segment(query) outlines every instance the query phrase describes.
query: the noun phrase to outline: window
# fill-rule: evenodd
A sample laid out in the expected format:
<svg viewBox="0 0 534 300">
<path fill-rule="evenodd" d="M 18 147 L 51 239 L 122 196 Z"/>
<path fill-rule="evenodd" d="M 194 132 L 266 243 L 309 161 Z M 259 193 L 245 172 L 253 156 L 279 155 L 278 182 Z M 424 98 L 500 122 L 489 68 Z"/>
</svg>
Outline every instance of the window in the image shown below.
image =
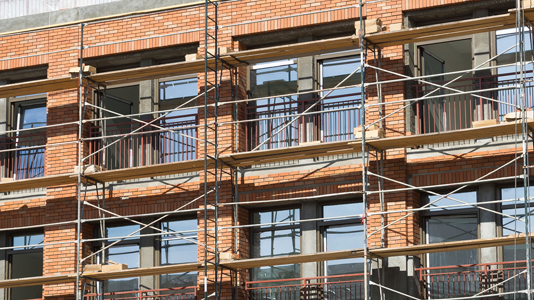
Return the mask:
<svg viewBox="0 0 534 300">
<path fill-rule="evenodd" d="M 249 150 L 265 142 L 261 149 L 281 148 L 298 145 L 299 141 L 299 122 L 294 122 L 277 135 L 273 135 L 291 121 L 291 116 L 301 111 L 302 103 L 299 102 L 297 96 L 282 96 L 284 95 L 298 92 L 297 77 L 297 67 L 296 60 L 288 60 L 284 61 L 260 64 L 253 66 L 250 75 L 250 89 L 253 98 L 265 98 L 255 101 L 251 101 L 246 108 L 246 119 L 257 119 L 258 121 L 247 123 L 247 135 Z"/>
<path fill-rule="evenodd" d="M 139 250 L 140 252 L 139 245 L 140 242 L 139 237 L 132 237 L 123 240 L 110 248 L 106 249 L 105 254 L 104 263 L 112 262 L 126 264 L 129 269 L 138 268 L 140 263 Z M 135 278 L 113 279 L 104 281 L 104 290 L 106 293 L 126 291 L 135 291 L 139 289 L 139 278 Z M 107 226 L 106 231 L 107 237 L 116 237 L 116 239 L 108 239 L 105 244 L 108 245 L 116 241 L 121 237 L 127 236 L 140 229 L 140 225 L 126 225 L 124 226 Z M 133 235 L 140 235 L 138 233 Z"/>
<path fill-rule="evenodd" d="M 426 244 L 478 239 L 478 218 L 476 209 L 453 200 L 432 195 L 428 197 L 428 203 L 434 202 L 430 211 L 422 214 L 428 216 L 425 218 L 426 232 Z M 441 274 L 446 273 L 450 281 L 459 282 L 463 283 L 460 285 L 454 285 L 449 288 L 449 292 L 455 295 L 461 293 L 469 294 L 478 289 L 478 278 L 476 272 L 467 272 L 477 270 L 477 266 L 465 266 L 468 265 L 474 265 L 479 262 L 478 253 L 478 249 L 444 252 L 430 253 L 426 255 L 426 268 L 420 270 L 427 279 L 427 291 L 430 296 L 441 295 L 444 291 L 444 286 L 439 283 Z M 449 197 L 469 203 L 477 203 L 477 191 L 451 194 Z M 442 206 L 460 205 L 456 207 L 444 207 Z M 447 267 L 453 266 L 449 268 L 434 268 L 437 267 Z M 465 270 L 465 276 L 461 274 Z"/>
<path fill-rule="evenodd" d="M 516 188 L 505 188 L 501 190 L 501 199 L 506 200 L 518 199 L 516 203 L 503 202 L 502 209 L 502 213 L 514 217 L 525 220 L 525 206 L 523 201 L 524 197 L 524 191 L 523 187 Z M 525 233 L 526 226 L 524 221 L 519 220 L 505 216 L 502 216 L 502 236 L 516 235 L 520 238 L 525 238 L 520 235 Z M 516 245 L 503 246 L 503 262 L 509 262 L 522 261 L 526 260 L 526 245 L 523 243 Z M 530 215 L 534 212 L 530 205 L 527 209 L 529 212 L 529 232 L 532 232 L 533 228 Z M 529 187 L 528 190 L 529 197 L 534 197 L 534 187 Z"/>
<path fill-rule="evenodd" d="M 355 108 L 361 104 L 361 87 L 352 87 L 348 88 L 335 90 L 326 97 L 322 102 L 319 109 L 324 112 L 316 117 L 321 129 L 320 140 L 326 142 L 354 139 L 353 133 L 355 128 L 361 125 L 359 110 Z M 350 57 L 333 58 L 320 61 L 320 89 L 334 88 L 345 79 L 349 75 L 360 67 L 360 56 L 348 56 Z M 344 87 L 356 85 L 361 83 L 361 73 L 358 71 L 341 84 L 340 87 Z M 324 91 L 320 96 L 326 96 L 329 91 Z M 353 108 L 355 109 L 345 110 L 348 108 Z"/>
<path fill-rule="evenodd" d="M 364 234 L 364 229 L 360 218 L 350 218 L 346 219 L 342 219 L 326 220 L 322 222 L 324 252 L 329 251 L 348 250 L 352 249 L 363 248 Z M 361 258 L 353 258 L 349 259 L 326 261 L 324 262 L 325 276 L 343 275 L 350 274 L 363 273 L 363 269 L 364 260 Z M 327 205 L 323 206 L 323 217 L 327 218 L 354 215 L 362 215 L 363 211 L 362 203 L 350 203 L 348 204 Z"/>
<path fill-rule="evenodd" d="M 44 176 L 45 155 L 46 133 L 46 129 L 37 129 L 47 124 L 47 120 L 46 99 L 39 99 L 40 96 L 13 98 L 10 106 L 12 114 L 11 119 L 11 128 L 18 130 L 37 128 L 34 130 L 28 130 L 6 135 L 0 139 L 2 143 L 2 149 L 17 149 L 17 151 L 1 152 L 0 157 L 4 166 L 2 178 L 24 179 L 40 177 Z"/>
<path fill-rule="evenodd" d="M 278 210 L 255 212 L 252 217 L 254 224 L 266 224 L 261 226 L 253 228 L 253 239 L 252 254 L 253 258 L 278 256 L 296 254 L 300 254 L 300 227 L 299 223 L 282 224 L 272 224 L 277 222 L 300 221 L 300 209 L 296 208 Z M 253 281 L 277 279 L 296 278 L 300 278 L 300 264 L 288 264 L 286 265 L 263 267 L 253 269 L 252 274 Z"/>
<path fill-rule="evenodd" d="M 471 127 L 473 119 L 473 112 L 477 104 L 472 96 L 468 94 L 449 96 L 444 95 L 459 93 L 448 89 L 443 89 L 424 82 L 415 86 L 415 98 L 428 97 L 428 99 L 419 101 L 415 104 L 417 117 L 416 122 L 419 133 L 428 133 L 462 129 Z M 459 74 L 446 75 L 442 74 L 457 71 L 472 69 L 472 39 L 464 39 L 452 41 L 422 45 L 418 46 L 420 74 L 424 76 L 437 75 L 426 79 L 424 81 L 442 85 L 457 78 Z M 472 78 L 462 78 L 447 86 L 462 91 L 482 89 Z"/>
<path fill-rule="evenodd" d="M 463 204 L 453 200 L 432 195 L 428 197 L 429 203 L 435 202 L 430 207 L 437 207 L 431 210 L 431 214 L 426 221 L 427 244 L 446 242 L 476 239 L 478 238 L 478 220 L 476 210 L 471 209 Z M 427 255 L 427 267 L 447 266 L 478 263 L 478 249 L 446 252 L 431 253 Z M 477 203 L 476 191 L 451 194 L 449 197 L 469 203 Z M 452 205 L 461 205 L 458 207 L 442 208 L 437 206 L 450 206 Z"/>
<path fill-rule="evenodd" d="M 196 157 L 197 141 L 193 138 L 197 138 L 197 129 L 195 126 L 199 124 L 198 117 L 198 108 L 193 108 L 187 109 L 187 107 L 196 106 L 198 101 L 191 100 L 198 95 L 198 79 L 194 77 L 179 78 L 166 80 L 159 83 L 159 110 L 170 110 L 182 105 L 180 110 L 174 111 L 168 114 L 160 120 L 159 126 L 166 128 L 172 128 L 174 132 L 162 131 L 159 135 L 160 146 L 158 146 L 160 163 L 165 163 L 195 159 Z"/>
<path fill-rule="evenodd" d="M 352 56 L 347 53 L 338 53 L 320 56 L 317 61 L 318 65 L 316 78 L 307 77 L 298 73 L 298 69 L 306 68 L 305 74 L 317 69 L 311 65 L 303 64 L 297 68 L 297 60 L 288 60 L 258 64 L 252 67 L 250 74 L 250 91 L 253 98 L 262 98 L 249 103 L 246 110 L 246 119 L 256 121 L 247 123 L 247 131 L 248 147 L 252 149 L 260 145 L 262 149 L 268 149 L 295 146 L 305 142 L 323 141 L 327 142 L 352 139 L 354 128 L 360 125 L 358 108 L 361 98 L 361 91 L 359 87 L 339 89 L 326 96 L 328 92 L 293 95 L 286 95 L 303 91 L 299 89 L 299 80 L 313 80 L 314 88 L 321 89 L 333 88 L 345 80 L 339 87 L 356 85 L 361 82 L 360 73 L 356 72 L 351 78 L 344 79 L 360 66 L 360 56 Z M 294 118 L 296 114 L 304 113 L 306 110 L 306 115 Z M 321 96 L 327 97 L 316 105 Z"/>
<path fill-rule="evenodd" d="M 10 279 L 13 279 L 29 277 L 42 276 L 43 272 L 43 249 L 41 245 L 44 241 L 44 234 L 40 233 L 32 233 L 28 234 L 16 235 L 12 236 L 12 246 L 18 248 L 8 251 L 9 265 L 9 271 Z M 10 288 L 10 300 L 29 299 L 42 298 L 42 286 L 30 286 L 28 287 Z"/>
<path fill-rule="evenodd" d="M 502 87 L 518 85 L 520 79 L 519 74 L 520 66 L 515 62 L 519 62 L 519 46 L 515 46 L 497 58 L 497 65 L 503 66 L 497 69 L 497 75 L 494 80 L 498 83 L 494 86 Z M 516 28 L 512 29 L 502 30 L 496 32 L 496 54 L 503 52 L 507 49 L 519 43 L 519 36 Z M 525 98 L 527 108 L 533 108 L 534 104 L 534 86 L 532 83 L 532 72 L 532 64 L 530 63 L 524 66 L 524 76 L 527 80 L 525 82 Z M 521 105 L 517 101 L 511 99 L 520 99 L 518 89 L 511 89 L 509 90 L 501 90 L 494 92 L 495 97 L 502 101 L 517 105 Z M 525 27 L 524 43 L 525 59 L 526 63 L 531 61 L 531 51 L 532 45 L 531 32 Z M 501 122 L 507 113 L 514 112 L 517 108 L 501 103 L 498 104 L 499 116 Z"/>
<path fill-rule="evenodd" d="M 166 231 L 173 232 L 177 232 L 176 234 L 162 235 L 160 245 L 160 265 L 167 265 L 197 262 L 197 233 L 198 228 L 196 219 L 166 221 L 161 223 L 161 228 Z M 160 288 L 196 287 L 197 283 L 197 272 L 187 272 L 189 273 L 166 274 L 160 275 Z M 185 291 L 181 290 L 182 294 Z"/>
<path fill-rule="evenodd" d="M 141 144 L 145 141 L 140 134 L 133 135 L 123 138 L 123 135 L 131 132 L 139 127 L 139 123 L 135 122 L 129 117 L 118 117 L 114 112 L 124 115 L 129 115 L 139 112 L 139 85 L 132 85 L 110 88 L 108 88 L 105 93 L 101 92 L 98 96 L 97 104 L 102 107 L 110 111 L 96 110 L 96 117 L 103 118 L 110 118 L 98 122 L 91 127 L 90 132 L 91 139 L 106 136 L 106 138 L 100 139 L 93 139 L 90 146 L 91 152 L 97 151 L 107 145 L 113 144 L 94 156 L 91 163 L 97 164 L 109 170 L 139 166 L 144 160 L 139 153 L 144 153 Z"/>
</svg>

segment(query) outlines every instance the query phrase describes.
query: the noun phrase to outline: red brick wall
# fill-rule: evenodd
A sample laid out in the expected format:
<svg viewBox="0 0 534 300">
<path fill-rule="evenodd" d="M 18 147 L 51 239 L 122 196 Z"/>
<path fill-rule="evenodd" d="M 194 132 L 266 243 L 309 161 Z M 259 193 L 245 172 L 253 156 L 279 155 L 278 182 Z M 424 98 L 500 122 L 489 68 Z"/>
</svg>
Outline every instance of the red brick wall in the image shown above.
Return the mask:
<svg viewBox="0 0 534 300">
<path fill-rule="evenodd" d="M 200 43 L 199 54 L 203 55 L 204 31 L 195 31 L 203 26 L 203 7 L 193 7 L 172 11 L 88 24 L 84 32 L 84 44 L 92 46 L 84 51 L 84 57 L 94 57 L 196 43 Z M 358 7 L 343 8 L 351 3 L 342 0 L 322 1 L 299 0 L 259 1 L 248 0 L 221 4 L 219 16 L 222 25 L 240 24 L 221 28 L 219 46 L 241 50 L 245 49 L 234 37 L 359 18 Z M 355 162 L 345 166 L 329 166 L 313 171 L 296 171 L 267 175 L 244 177 L 240 183 L 241 202 L 314 196 L 331 193 L 355 192 L 361 190 L 361 166 L 355 158 Z M 0 71 L 47 64 L 49 78 L 68 76 L 68 70 L 78 64 L 79 26 L 67 27 L 0 37 Z M 445 156 L 407 161 L 405 149 L 393 149 L 385 153 L 384 176 L 403 182 L 411 175 L 416 186 L 473 179 L 498 164 L 511 159 L 511 150 L 482 153 L 472 153 L 461 157 Z M 23 200 L 0 202 L 0 226 L 4 228 L 75 220 L 77 215 L 77 186 L 48 187 L 46 199 Z M 106 195 L 106 208 L 122 215 L 131 215 L 174 210 L 203 193 L 203 176 L 199 182 L 189 182 L 173 186 L 162 184 L 154 187 L 109 191 Z M 466 1 L 443 1 L 392 0 L 366 4 L 363 14 L 370 18 L 381 18 L 386 26 L 402 22 L 402 10 L 421 8 L 425 5 L 442 5 Z M 48 93 L 48 124 L 54 124 L 78 120 L 78 90 Z M 45 246 L 45 275 L 74 272 L 76 267 L 74 244 Z M 71 173 L 77 163 L 77 144 L 50 147 L 46 149 L 46 175 Z M 404 246 L 419 243 L 419 218 L 416 214 L 386 229 L 386 247 Z M 233 230 L 225 230 L 220 233 L 219 248 L 224 251 L 237 251 L 239 257 L 248 258 L 250 253 L 248 230 L 239 230 L 236 245 Z M 368 52 L 369 64 L 377 64 L 379 58 L 382 68 L 403 74 L 404 68 L 404 54 L 401 46 L 384 49 L 376 60 L 372 52 Z M 243 125 L 238 126 L 238 142 L 235 138 L 234 125 L 222 125 L 219 129 L 219 152 L 231 153 L 237 143 L 240 149 L 245 149 Z M 385 198 L 387 210 L 410 209 L 419 205 L 419 194 L 415 192 L 396 192 L 386 194 Z M 45 242 L 73 241 L 76 237 L 75 225 L 45 227 Z M 77 126 L 65 126 L 47 130 L 48 144 L 76 141 L 78 132 Z M 405 135 L 405 114 L 403 109 L 383 122 L 387 138 Z M 45 286 L 44 296 L 48 298 L 72 297 L 75 291 L 73 283 Z M 394 83 L 382 86 L 384 101 L 404 100 L 404 83 Z M 232 226 L 235 222 L 232 206 L 224 206 L 220 211 L 220 226 Z M 221 102 L 232 100 L 229 71 L 224 71 Z M 233 189 L 226 174 L 223 178 L 221 203 L 231 202 Z M 219 107 L 219 122 L 233 121 L 232 104 Z M 246 69 L 239 68 L 239 98 L 245 99 Z M 372 194 L 369 198 L 369 212 L 377 212 L 380 206 L 378 197 Z M 237 224 L 248 224 L 248 210 L 242 206 L 239 211 Z M 380 216 L 369 217 L 369 233 L 380 228 Z M 368 123 L 379 119 L 379 108 L 375 106 L 367 112 Z M 369 87 L 367 103 L 379 102 L 376 88 Z M 386 116 L 404 105 L 400 103 L 389 105 L 381 110 Z M 404 185 L 385 180 L 384 189 L 400 188 Z M 380 247 L 380 233 L 370 239 L 369 246 Z M 98 218 L 96 210 L 87 208 L 83 217 Z M 375 71 L 369 68 L 365 77 L 368 82 L 374 81 Z M 387 223 L 399 218 L 403 214 L 390 214 L 385 217 Z M 377 190 L 378 180 L 371 175 L 370 190 Z M 293 15 L 337 8 L 344 9 L 289 17 Z M 83 237 L 92 237 L 91 227 L 84 227 Z M 239 118 L 243 118 L 245 103 L 238 105 Z M 199 74 L 199 91 L 203 90 L 204 74 Z M 397 79 L 394 75 L 382 73 L 382 80 Z M 514 171 L 508 168 L 498 175 L 508 176 Z M 248 272 L 240 272 L 240 281 L 247 280 Z M 87 200 L 96 204 L 96 195 L 89 194 Z M 202 208 L 201 200 L 187 208 Z M 200 230 L 204 214 L 198 213 Z M 267 18 L 274 20 L 241 24 Z M 378 172 L 374 169 L 375 160 L 371 159 L 371 171 Z M 199 261 L 203 256 L 203 249 L 199 246 Z M 65 51 L 50 54 L 38 54 L 59 50 Z M 83 250 L 86 255 L 90 248 L 88 243 Z M 203 233 L 199 232 L 199 241 L 203 241 Z M 111 45 L 98 44 L 120 41 Z M 203 139 L 203 129 L 198 136 Z M 199 273 L 199 285 L 203 274 Z M 226 278 L 225 289 L 229 286 Z"/>
</svg>

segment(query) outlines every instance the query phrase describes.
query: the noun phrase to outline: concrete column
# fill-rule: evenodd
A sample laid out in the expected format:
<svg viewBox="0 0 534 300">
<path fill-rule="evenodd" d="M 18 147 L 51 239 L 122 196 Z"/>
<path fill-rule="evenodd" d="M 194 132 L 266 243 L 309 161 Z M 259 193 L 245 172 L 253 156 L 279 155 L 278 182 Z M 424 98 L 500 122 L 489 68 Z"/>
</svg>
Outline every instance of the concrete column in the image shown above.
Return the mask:
<svg viewBox="0 0 534 300">
<path fill-rule="evenodd" d="M 318 227 L 316 222 L 305 222 L 301 224 L 301 253 L 304 254 L 317 253 L 319 249 L 318 248 L 320 244 L 318 237 Z M 301 219 L 312 219 L 318 217 L 318 206 L 315 201 L 311 201 L 302 203 L 301 210 Z M 301 277 L 318 277 L 318 262 L 312 262 L 310 263 L 305 263 L 301 264 Z"/>
<path fill-rule="evenodd" d="M 315 71 L 315 61 L 314 56 L 308 56 L 306 57 L 301 57 L 297 59 L 298 88 L 298 92 L 306 92 L 315 90 L 316 85 L 314 80 L 316 72 Z M 299 135 L 299 143 L 319 140 L 319 135 L 317 123 L 318 115 L 309 115 L 300 120 L 302 126 L 304 126 L 304 133 L 301 128 Z M 313 99 L 318 96 L 315 94 L 305 94 L 299 96 L 298 100 L 304 100 Z M 312 36 L 305 36 L 298 39 L 299 42 L 305 42 L 314 40 Z M 309 104 L 313 103 L 311 100 Z M 306 109 L 304 106 L 302 110 Z"/>
<path fill-rule="evenodd" d="M 497 237 L 497 222 L 499 217 L 497 214 L 484 210 L 479 210 L 479 221 L 480 219 L 479 230 L 480 238 L 484 239 Z M 491 183 L 485 183 L 480 185 L 477 195 L 477 203 L 496 200 L 495 186 Z M 480 248 L 480 259 L 479 263 L 490 263 L 498 261 L 498 252 L 497 247 L 493 247 L 489 248 Z M 486 204 L 482 206 L 492 210 L 497 210 L 497 203 Z"/>
<path fill-rule="evenodd" d="M 147 80 L 139 82 L 139 113 L 153 112 L 155 108 L 156 98 L 157 94 L 157 90 L 155 80 Z M 156 150 L 152 144 L 152 139 L 146 139 L 146 144 L 139 146 L 145 149 L 139 149 L 139 156 L 143 152 L 145 157 L 140 157 L 140 161 L 146 161 L 146 165 L 153 164 L 157 156 L 155 152 Z M 153 59 L 145 59 L 140 61 L 140 66 L 143 67 L 150 66 L 156 64 Z M 145 115 L 141 116 L 141 120 L 150 120 L 154 117 L 151 115 Z"/>
<path fill-rule="evenodd" d="M 4 132 L 4 131 L 8 130 L 8 121 L 9 107 L 9 103 L 8 98 L 0 98 L 0 132 Z M 0 169 L 0 178 L 2 178 L 11 177 L 6 168 L 5 164 L 4 163 Z M 9 80 L 0 80 L 0 86 L 9 84 Z M 4 138 L 6 134 L 2 134 L 1 133 L 0 138 Z M 3 159 L 2 154 L 0 154 L 0 159 Z"/>
<path fill-rule="evenodd" d="M 139 267 L 142 268 L 153 267 L 157 265 L 156 244 L 156 238 L 153 236 L 144 236 L 140 238 L 140 263 Z M 157 287 L 158 280 L 157 276 L 144 276 L 140 277 L 140 281 L 139 285 L 141 290 L 154 289 L 158 288 Z M 141 235 L 143 235 L 155 233 L 155 230 L 148 228 L 144 228 L 146 229 L 141 230 Z M 140 221 L 147 224 L 153 221 L 155 218 L 144 218 Z"/>
<path fill-rule="evenodd" d="M 8 279 L 7 276 L 8 267 L 7 256 L 6 250 L 0 250 L 0 280 L 3 280 Z M 6 247 L 7 245 L 7 236 L 5 232 L 0 232 L 0 247 Z M 4 300 L 7 299 L 6 289 L 0 289 L 0 300 Z"/>
<path fill-rule="evenodd" d="M 473 67 L 478 66 L 491 58 L 491 32 L 485 32 L 483 33 L 473 34 L 473 38 L 472 42 L 473 48 Z M 497 109 L 496 103 L 477 99 L 474 104 L 475 112 L 475 116 L 473 121 L 487 119 L 491 119 L 496 117 Z M 479 18 L 489 16 L 489 9 L 481 9 L 473 12 L 473 18 Z M 491 70 L 484 70 L 482 71 L 475 71 L 473 75 L 475 77 L 484 77 L 492 75 Z M 476 89 L 489 88 L 490 86 L 483 85 L 484 81 L 488 82 L 487 78 L 472 83 L 477 84 L 482 84 Z M 491 63 L 487 63 L 481 67 L 489 67 Z"/>
</svg>

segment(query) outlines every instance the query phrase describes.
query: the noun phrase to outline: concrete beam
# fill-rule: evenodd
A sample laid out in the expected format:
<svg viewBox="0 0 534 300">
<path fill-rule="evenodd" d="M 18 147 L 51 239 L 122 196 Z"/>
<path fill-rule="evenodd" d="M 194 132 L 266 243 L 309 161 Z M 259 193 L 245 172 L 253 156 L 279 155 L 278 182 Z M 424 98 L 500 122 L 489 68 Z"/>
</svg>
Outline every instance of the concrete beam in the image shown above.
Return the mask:
<svg viewBox="0 0 534 300">
<path fill-rule="evenodd" d="M 128 0 L 119 1 L 106 3 L 56 11 L 2 20 L 0 20 L 0 27 L 2 32 L 7 32 L 34 28 L 39 27 L 79 21 L 106 16 L 128 13 L 151 9 L 194 2 L 198 2 L 198 0 L 160 0 L 156 1 Z"/>
</svg>

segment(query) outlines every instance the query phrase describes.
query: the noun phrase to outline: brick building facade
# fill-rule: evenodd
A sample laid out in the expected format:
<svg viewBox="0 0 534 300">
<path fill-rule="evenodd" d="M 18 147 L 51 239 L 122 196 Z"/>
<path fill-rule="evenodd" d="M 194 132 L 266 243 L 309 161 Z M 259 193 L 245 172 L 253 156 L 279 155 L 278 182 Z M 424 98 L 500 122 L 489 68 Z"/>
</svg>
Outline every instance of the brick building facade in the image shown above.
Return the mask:
<svg viewBox="0 0 534 300">
<path fill-rule="evenodd" d="M 205 4 L 172 0 L 174 6 L 123 0 L 46 14 L 49 24 L 40 24 L 41 13 L 0 21 L 0 84 L 1 176 L 0 191 L 0 282 L 5 282 L 0 299 L 75 299 L 78 284 L 86 297 L 131 298 L 167 293 L 178 299 L 204 299 L 205 279 L 211 280 L 206 292 L 223 298 L 274 299 L 317 299 L 319 292 L 329 299 L 362 299 L 367 289 L 371 298 L 405 299 L 405 294 L 418 298 L 449 298 L 474 295 L 491 286 L 491 276 L 511 277 L 505 266 L 525 259 L 524 240 L 482 248 L 419 252 L 361 258 L 362 250 L 497 238 L 525 232 L 524 225 L 510 216 L 523 217 L 524 180 L 522 142 L 521 129 L 472 136 L 473 121 L 488 120 L 506 121 L 505 114 L 516 111 L 519 96 L 511 91 L 519 82 L 515 26 L 459 30 L 453 34 L 440 34 L 438 25 L 503 16 L 516 8 L 516 0 L 448 1 L 395 0 L 358 2 L 332 1 L 245 0 L 216 2 L 210 9 L 219 26 L 216 40 L 205 36 Z M 380 19 L 383 32 L 406 31 L 410 28 L 438 28 L 433 37 L 381 47 L 367 39 L 366 48 L 359 47 L 359 16 L 366 20 Z M 90 274 L 74 281 L 79 259 L 82 268 L 88 264 L 123 263 L 142 272 L 94 282 Z M 223 58 L 239 52 L 270 50 L 215 73 L 203 69 L 206 44 L 209 51 L 217 45 Z M 361 123 L 362 99 L 366 100 L 365 125 L 376 123 L 392 146 L 371 146 L 363 153 L 354 131 Z M 208 249 L 233 254 L 233 261 L 248 261 L 252 267 L 236 267 L 217 259 L 217 268 L 204 274 L 206 240 Z M 11 285 L 16 279 L 34 277 L 51 278 L 66 275 L 70 278 L 27 287 Z M 80 59 L 97 70 L 78 88 L 72 68 L 79 68 Z M 203 103 L 205 87 L 218 80 L 220 94 L 207 93 L 219 102 L 217 111 Z M 155 267 L 202 263 L 195 270 L 149 273 Z M 395 138 L 437 135 L 436 139 L 411 145 L 395 144 Z M 101 176 L 84 173 L 77 185 L 79 158 L 83 165 L 102 167 Z M 316 42 L 350 38 L 353 47 L 313 46 Z M 518 292 L 526 281 L 492 288 L 491 293 Z M 294 258 L 335 251 L 344 252 L 336 259 Z M 430 97 L 433 85 L 456 79 L 449 89 L 439 89 L 439 97 Z M 275 53 L 297 43 L 310 43 L 309 49 Z M 70 82 L 68 88 L 41 89 L 63 79 Z M 530 30 L 525 31 L 525 60 L 530 60 Z M 527 79 L 524 92 L 527 109 L 531 107 L 531 86 Z M 341 141 L 355 150 L 323 150 Z M 287 261 L 260 263 L 254 261 L 287 255 Z M 209 158 L 222 156 L 216 176 Z M 257 161 L 245 155 L 258 150 L 266 156 Z M 413 212 L 429 203 L 449 206 Z M 442 140 L 440 134 L 453 132 L 466 135 Z M 513 272 L 521 272 L 531 264 L 514 263 Z M 524 77 L 532 79 L 532 66 L 526 63 Z M 217 202 L 217 220 L 214 207 L 205 207 L 204 200 Z M 398 80 L 404 76 L 424 76 L 415 80 Z M 43 80 L 27 90 L 17 87 Z M 219 229 L 215 235 L 204 227 L 213 228 L 214 221 Z M 192 67 L 191 54 L 203 68 Z M 122 75 L 127 70 L 138 70 L 133 77 Z M 316 100 L 322 104 L 306 113 Z M 362 187 L 362 174 L 366 174 L 367 187 Z M 202 196 L 217 184 L 218 191 Z M 221 288 L 215 292 L 212 282 L 217 281 Z M 365 288 L 367 281 L 379 283 Z"/>
</svg>

